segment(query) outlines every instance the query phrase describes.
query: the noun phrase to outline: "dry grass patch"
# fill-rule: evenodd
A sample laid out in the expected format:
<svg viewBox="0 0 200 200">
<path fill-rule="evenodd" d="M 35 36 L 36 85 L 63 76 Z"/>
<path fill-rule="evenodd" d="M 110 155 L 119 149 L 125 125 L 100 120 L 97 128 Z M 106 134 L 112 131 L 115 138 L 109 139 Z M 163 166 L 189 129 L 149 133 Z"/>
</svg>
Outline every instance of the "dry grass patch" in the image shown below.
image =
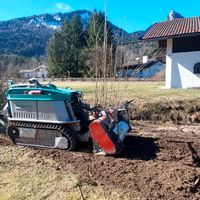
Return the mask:
<svg viewBox="0 0 200 200">
<path fill-rule="evenodd" d="M 107 106 L 118 106 L 122 101 L 134 99 L 135 101 L 131 104 L 130 110 L 131 118 L 135 120 L 145 120 L 157 122 L 165 122 L 169 121 L 177 123 L 182 122 L 200 122 L 200 89 L 164 89 L 164 82 L 107 82 Z M 93 105 L 95 101 L 94 97 L 95 89 L 95 82 L 55 82 L 56 86 L 63 87 L 67 86 L 69 87 L 82 90 L 85 95 L 86 100 Z"/>
<path fill-rule="evenodd" d="M 60 167 L 60 163 L 58 163 L 52 159 L 48 159 L 40 155 L 34 157 L 30 156 L 33 154 L 34 150 L 27 148 L 12 146 L 2 145 L 0 148 L 0 200 L 11 200 L 15 199 L 20 200 L 27 200 L 25 199 L 34 200 L 46 199 L 55 200 L 64 200 L 68 199 L 73 200 L 81 200 L 80 189 L 82 190 L 85 199 L 90 200 L 96 199 L 103 200 L 110 199 L 116 200 L 121 199 L 120 192 L 116 189 L 107 189 L 100 186 L 92 186 L 82 182 L 79 176 L 71 173 L 72 172 L 64 170 Z M 123 198 L 128 199 L 133 199 L 128 194 Z M 0 141 L 2 138 L 0 136 Z"/>
<path fill-rule="evenodd" d="M 107 89 L 111 96 L 114 94 L 119 96 L 120 97 L 118 100 L 121 98 L 127 98 L 129 99 L 134 98 L 146 101 L 153 101 L 163 99 L 171 100 L 178 99 L 178 100 L 185 99 L 193 99 L 200 98 L 200 90 L 198 89 L 164 89 L 164 82 L 119 82 L 115 81 L 117 82 L 107 82 Z M 86 99 L 89 97 L 93 96 L 93 92 L 95 91 L 95 82 L 69 82 L 65 81 L 63 82 L 53 82 L 56 86 L 61 87 L 72 87 L 70 88 L 81 90 L 85 95 Z"/>
</svg>

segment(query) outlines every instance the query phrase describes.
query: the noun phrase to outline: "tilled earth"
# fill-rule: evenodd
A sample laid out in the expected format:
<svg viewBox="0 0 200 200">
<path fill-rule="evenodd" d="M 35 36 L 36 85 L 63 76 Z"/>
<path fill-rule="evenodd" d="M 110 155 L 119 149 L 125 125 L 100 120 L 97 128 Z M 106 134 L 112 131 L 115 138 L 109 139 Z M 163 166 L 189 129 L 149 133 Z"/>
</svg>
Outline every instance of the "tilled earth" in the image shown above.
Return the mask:
<svg viewBox="0 0 200 200">
<path fill-rule="evenodd" d="M 121 154 L 116 156 L 110 156 L 94 155 L 92 152 L 91 144 L 80 145 L 74 152 L 68 152 L 57 150 L 46 150 L 30 149 L 30 156 L 33 157 L 39 154 L 41 158 L 41 163 L 46 158 L 55 159 L 59 164 L 58 168 L 70 171 L 74 173 L 79 174 L 83 181 L 93 185 L 100 185 L 111 190 L 115 188 L 121 189 L 122 193 L 131 193 L 139 199 L 200 199 L 200 125 L 196 124 L 192 125 L 178 125 L 166 124 L 162 125 L 146 123 L 142 122 L 140 123 L 133 123 L 134 127 L 133 131 L 130 135 L 126 137 L 125 142 L 126 146 Z M 7 141 L 0 139 L 0 145 L 10 145 Z"/>
</svg>

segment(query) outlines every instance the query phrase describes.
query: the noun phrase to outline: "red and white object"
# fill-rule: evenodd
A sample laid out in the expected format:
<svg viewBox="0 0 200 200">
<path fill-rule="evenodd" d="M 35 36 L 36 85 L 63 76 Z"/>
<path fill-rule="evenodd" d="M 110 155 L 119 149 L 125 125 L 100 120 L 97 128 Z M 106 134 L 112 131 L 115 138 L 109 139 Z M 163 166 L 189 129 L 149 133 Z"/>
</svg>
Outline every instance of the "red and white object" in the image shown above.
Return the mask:
<svg viewBox="0 0 200 200">
<path fill-rule="evenodd" d="M 105 153 L 109 154 L 113 154 L 117 153 L 117 145 L 116 147 L 115 142 L 112 138 L 105 123 L 107 119 L 106 118 L 106 114 L 98 119 L 94 120 L 89 126 L 90 132 L 93 139 Z"/>
<path fill-rule="evenodd" d="M 33 90 L 29 92 L 28 93 L 28 94 L 33 95 L 38 95 L 42 94 L 42 91 L 40 90 Z"/>
<path fill-rule="evenodd" d="M 100 113 L 102 116 L 92 122 L 89 126 L 91 136 L 96 144 L 97 144 L 97 149 L 100 148 L 104 153 L 109 154 L 115 154 L 120 152 L 123 148 L 124 147 L 123 142 L 125 137 L 128 133 L 130 131 L 130 127 L 128 123 L 124 121 L 119 121 L 118 123 L 118 115 L 116 111 L 116 117 L 115 115 L 116 120 L 115 122 L 114 117 L 114 111 L 112 110 L 107 111 L 109 112 L 103 111 Z"/>
</svg>

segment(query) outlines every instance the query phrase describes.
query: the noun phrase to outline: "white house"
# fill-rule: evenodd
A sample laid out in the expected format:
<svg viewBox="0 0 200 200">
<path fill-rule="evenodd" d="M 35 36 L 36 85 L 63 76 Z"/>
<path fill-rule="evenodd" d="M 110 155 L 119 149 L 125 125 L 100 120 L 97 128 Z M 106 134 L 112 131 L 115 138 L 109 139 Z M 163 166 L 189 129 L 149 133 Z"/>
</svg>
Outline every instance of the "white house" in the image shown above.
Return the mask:
<svg viewBox="0 0 200 200">
<path fill-rule="evenodd" d="M 200 87 L 200 17 L 190 17 L 192 18 L 187 18 L 171 19 L 165 22 L 155 23 L 150 27 L 147 30 L 140 39 L 145 40 L 157 40 L 160 48 L 166 49 L 166 79 L 165 84 L 166 88 L 187 88 Z"/>
<path fill-rule="evenodd" d="M 32 78 L 47 78 L 48 75 L 47 66 L 46 66 L 42 64 L 43 65 L 41 65 L 38 67 L 34 69 L 24 70 L 20 70 L 19 73 L 20 77 L 27 79 Z"/>
<path fill-rule="evenodd" d="M 117 77 L 123 77 L 140 78 L 151 78 L 155 76 L 158 72 L 165 69 L 165 64 L 162 62 L 155 60 L 150 60 L 145 63 L 142 63 L 125 66 L 122 67 L 117 69 Z"/>
</svg>

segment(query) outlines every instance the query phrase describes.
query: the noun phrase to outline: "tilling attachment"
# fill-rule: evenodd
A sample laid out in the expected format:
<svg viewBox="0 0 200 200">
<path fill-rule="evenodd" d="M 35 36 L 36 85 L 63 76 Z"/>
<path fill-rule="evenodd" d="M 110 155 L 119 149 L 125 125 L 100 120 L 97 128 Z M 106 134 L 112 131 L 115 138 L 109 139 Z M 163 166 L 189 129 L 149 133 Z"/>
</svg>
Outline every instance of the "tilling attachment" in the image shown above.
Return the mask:
<svg viewBox="0 0 200 200">
<path fill-rule="evenodd" d="M 120 121 L 118 122 L 113 119 L 114 113 L 116 111 L 111 111 L 107 112 L 103 111 L 101 114 L 102 116 L 92 122 L 89 127 L 92 139 L 93 139 L 95 143 L 94 147 L 94 151 L 98 153 L 102 151 L 106 154 L 116 154 L 120 152 L 123 148 L 124 147 L 123 140 L 130 130 L 130 128 L 129 124 L 125 119 L 125 118 L 120 117 Z M 119 112 L 118 109 L 117 112 Z"/>
</svg>

